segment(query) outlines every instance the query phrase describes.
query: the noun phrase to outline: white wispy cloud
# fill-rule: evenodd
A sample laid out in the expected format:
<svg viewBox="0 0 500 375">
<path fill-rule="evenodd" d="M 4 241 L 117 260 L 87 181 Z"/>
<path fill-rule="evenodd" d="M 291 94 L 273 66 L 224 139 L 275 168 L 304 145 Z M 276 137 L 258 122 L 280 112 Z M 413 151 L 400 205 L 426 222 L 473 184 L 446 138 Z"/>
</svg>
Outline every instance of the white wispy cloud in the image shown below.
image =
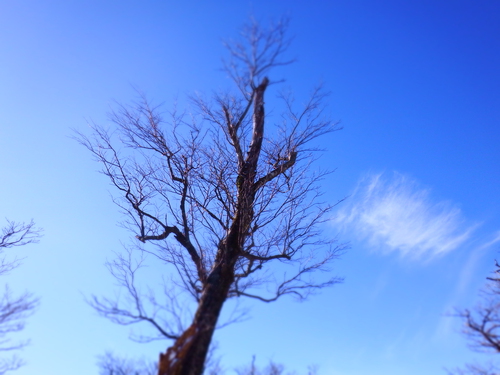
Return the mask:
<svg viewBox="0 0 500 375">
<path fill-rule="evenodd" d="M 429 190 L 421 187 L 416 181 L 407 176 L 398 173 L 394 173 L 389 176 L 381 174 L 367 176 L 362 179 L 348 201 L 347 205 L 340 209 L 333 221 L 336 226 L 346 229 L 350 229 L 356 235 L 369 241 L 372 246 L 387 252 L 398 252 L 403 256 L 413 258 L 429 258 L 447 253 L 456 249 L 468 239 L 476 226 L 467 222 L 458 206 L 447 201 L 437 201 L 432 198 Z"/>
</svg>

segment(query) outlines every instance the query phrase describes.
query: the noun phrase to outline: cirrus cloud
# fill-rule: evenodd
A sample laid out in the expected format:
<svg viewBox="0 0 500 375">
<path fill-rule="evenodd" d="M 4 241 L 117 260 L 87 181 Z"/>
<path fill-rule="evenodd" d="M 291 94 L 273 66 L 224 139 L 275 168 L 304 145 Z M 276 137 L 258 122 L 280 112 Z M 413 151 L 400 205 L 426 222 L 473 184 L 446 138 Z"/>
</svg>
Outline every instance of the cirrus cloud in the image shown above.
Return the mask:
<svg viewBox="0 0 500 375">
<path fill-rule="evenodd" d="M 335 226 L 348 230 L 366 240 L 373 246 L 386 252 L 399 252 L 402 256 L 420 259 L 424 257 L 428 259 L 438 255 L 445 254 L 456 249 L 468 239 L 477 225 L 468 223 L 457 205 L 444 201 L 436 201 L 431 197 L 429 189 L 422 188 L 416 181 L 402 174 L 395 173 L 388 177 L 382 174 L 370 175 L 362 178 L 346 206 L 339 210 L 333 221 Z"/>
</svg>

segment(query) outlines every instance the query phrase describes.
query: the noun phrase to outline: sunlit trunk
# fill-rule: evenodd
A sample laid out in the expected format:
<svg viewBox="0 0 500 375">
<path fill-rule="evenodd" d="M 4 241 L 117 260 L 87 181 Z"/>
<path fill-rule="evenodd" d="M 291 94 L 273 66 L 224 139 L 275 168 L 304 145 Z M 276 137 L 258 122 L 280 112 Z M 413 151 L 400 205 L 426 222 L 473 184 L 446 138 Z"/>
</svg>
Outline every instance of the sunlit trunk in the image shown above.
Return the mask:
<svg viewBox="0 0 500 375">
<path fill-rule="evenodd" d="M 207 354 L 216 325 L 219 316 L 231 285 L 234 279 L 232 267 L 220 265 L 218 268 L 213 270 L 208 278 L 206 286 L 201 298 L 192 324 L 165 354 L 160 353 L 159 371 L 159 375 L 202 375 Z"/>
</svg>

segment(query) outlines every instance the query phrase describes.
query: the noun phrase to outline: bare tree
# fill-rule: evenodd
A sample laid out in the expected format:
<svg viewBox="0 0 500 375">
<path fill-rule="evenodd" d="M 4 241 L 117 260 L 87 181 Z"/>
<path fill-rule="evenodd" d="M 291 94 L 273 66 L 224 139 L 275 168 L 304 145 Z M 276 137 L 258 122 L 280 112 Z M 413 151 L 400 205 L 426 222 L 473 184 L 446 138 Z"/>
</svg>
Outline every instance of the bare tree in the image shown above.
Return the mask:
<svg viewBox="0 0 500 375">
<path fill-rule="evenodd" d="M 488 283 L 485 289 L 481 291 L 482 301 L 474 310 L 464 309 L 456 314 L 464 320 L 464 333 L 468 339 L 471 349 L 479 352 L 488 353 L 496 353 L 500 354 L 500 264 L 496 261 L 496 268 L 493 277 L 488 277 Z M 464 369 L 459 369 L 449 372 L 451 374 L 463 375 L 467 374 L 474 375 L 496 375 L 500 374 L 500 368 L 494 364 L 490 364 L 486 367 L 474 364 L 467 364 Z"/>
<path fill-rule="evenodd" d="M 0 351 L 11 352 L 19 349 L 26 345 L 26 342 L 11 342 L 10 334 L 20 331 L 25 327 L 25 320 L 34 310 L 39 301 L 30 293 L 26 292 L 16 297 L 12 293 L 6 284 L 4 293 L 0 298 Z M 18 223 L 7 220 L 7 225 L 1 229 L 0 240 L 0 275 L 5 275 L 20 265 L 20 260 L 16 258 L 12 260 L 8 260 L 4 253 L 5 250 L 14 247 L 38 242 L 41 233 L 40 229 L 36 228 L 34 222 L 24 223 Z M 0 359 L 0 374 L 4 374 L 9 371 L 19 368 L 24 362 L 15 355 L 6 358 Z"/>
<path fill-rule="evenodd" d="M 157 373 L 157 366 L 153 363 L 146 360 L 136 360 L 119 357 L 109 352 L 104 355 L 99 357 L 98 366 L 100 370 L 99 375 L 152 375 Z M 255 355 L 250 364 L 236 368 L 229 373 L 237 375 L 297 375 L 297 372 L 284 372 L 286 367 L 271 360 L 267 365 L 261 368 L 256 365 Z M 205 368 L 204 375 L 223 375 L 230 374 L 217 363 Z M 306 375 L 317 375 L 317 366 L 310 366 Z"/>
<path fill-rule="evenodd" d="M 268 365 L 262 368 L 260 368 L 256 365 L 255 356 L 254 356 L 250 364 L 241 368 L 235 370 L 236 375 L 296 375 L 296 372 L 286 372 L 285 367 L 281 364 L 275 363 L 273 360 L 269 361 Z M 317 375 L 317 366 L 310 366 L 308 370 L 308 375 Z"/>
<path fill-rule="evenodd" d="M 498 369 L 495 365 L 491 364 L 487 367 L 483 365 L 473 364 L 466 364 L 463 368 L 459 368 L 452 370 L 447 370 L 448 375 L 499 375 Z"/>
<path fill-rule="evenodd" d="M 99 357 L 98 364 L 99 370 L 99 375 L 155 375 L 157 372 L 157 367 L 155 363 L 144 360 L 135 360 L 119 357 L 108 351 L 105 355 Z"/>
<path fill-rule="evenodd" d="M 94 297 L 91 302 L 98 312 L 120 324 L 146 323 L 155 328 L 157 335 L 135 337 L 140 340 L 163 338 L 174 340 L 173 345 L 160 355 L 158 375 L 200 375 L 203 371 L 206 355 L 224 303 L 230 298 L 244 296 L 270 303 L 287 294 L 303 299 L 316 290 L 338 283 L 340 279 L 326 274 L 317 281 L 312 274 L 329 270 L 330 264 L 345 247 L 321 236 L 322 227 L 332 206 L 322 202 L 318 184 L 327 172 L 315 172 L 311 165 L 315 158 L 311 141 L 337 129 L 337 124 L 323 115 L 325 93 L 318 87 L 301 108 L 297 109 L 291 94 L 283 92 L 277 95 L 284 112 L 277 124 L 264 134 L 266 116 L 264 96 L 270 86 L 279 82 L 268 79 L 270 70 L 292 62 L 282 58 L 290 43 L 286 36 L 287 22 L 278 22 L 265 29 L 254 21 L 243 29 L 241 41 L 228 42 L 229 59 L 225 63 L 225 71 L 237 87 L 234 93 L 217 94 L 210 100 L 197 96 L 190 98 L 194 109 L 190 116 L 175 110 L 167 115 L 144 99 L 130 106 L 122 106 L 111 116 L 116 132 L 92 124 L 94 134 L 90 137 L 79 134 L 78 139 L 103 165 L 103 171 L 120 194 L 115 199 L 127 218 L 123 224 L 135 234 L 138 241 L 135 246 L 167 264 L 165 270 L 175 270 L 177 274 L 164 282 L 165 298 L 159 301 L 151 290 L 144 292 L 137 283 L 137 276 L 143 264 L 142 256 L 134 258 L 132 249 L 109 264 L 111 272 L 128 293 L 126 300 Z M 179 290 L 187 293 L 195 307 L 194 311 L 183 311 L 186 301 Z M 276 265 L 273 269 L 266 267 L 270 262 Z"/>
</svg>

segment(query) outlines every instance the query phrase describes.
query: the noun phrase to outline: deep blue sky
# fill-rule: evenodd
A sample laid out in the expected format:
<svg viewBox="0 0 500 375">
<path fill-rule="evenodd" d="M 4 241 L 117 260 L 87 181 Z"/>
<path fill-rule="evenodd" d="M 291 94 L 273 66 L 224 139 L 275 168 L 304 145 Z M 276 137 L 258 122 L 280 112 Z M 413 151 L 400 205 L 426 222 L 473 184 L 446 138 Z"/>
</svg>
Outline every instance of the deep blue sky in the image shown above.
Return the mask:
<svg viewBox="0 0 500 375">
<path fill-rule="evenodd" d="M 500 235 L 500 146 L 500 3 L 496 1 L 272 1 L 68 1 L 0 0 L 0 200 L 1 216 L 20 221 L 33 218 L 46 232 L 41 244 L 15 250 L 26 259 L 23 266 L 4 279 L 16 291 L 31 290 L 41 298 L 42 304 L 22 335 L 33 341 L 21 354 L 29 362 L 17 374 L 96 374 L 95 357 L 107 350 L 130 356 L 143 355 L 154 358 L 168 343 L 141 345 L 128 341 L 129 330 L 99 318 L 84 301 L 84 295 L 113 293 L 113 282 L 103 265 L 130 236 L 116 225 L 121 217 L 109 197 L 110 186 L 87 151 L 70 138 L 72 128 L 87 132 L 87 121 L 104 124 L 116 101 L 127 103 L 135 98 L 134 86 L 168 109 L 174 101 L 185 104 L 187 94 L 229 88 L 230 82 L 220 70 L 224 51 L 221 39 L 234 37 L 251 14 L 264 22 L 287 14 L 291 18 L 290 35 L 295 37 L 288 56 L 297 58 L 296 64 L 274 71 L 271 78 L 283 78 L 301 99 L 321 80 L 330 92 L 327 112 L 345 128 L 319 141 L 326 150 L 318 164 L 338 169 L 322 184 L 330 202 L 349 196 L 331 219 L 330 234 L 351 243 L 351 250 L 336 263 L 335 272 L 346 281 L 302 304 L 285 299 L 269 306 L 247 301 L 253 318 L 218 331 L 219 353 L 228 368 L 248 362 L 254 353 L 262 364 L 271 359 L 303 372 L 308 364 L 318 364 L 322 375 L 391 375 L 444 374 L 443 367 L 456 367 L 473 358 L 485 359 L 470 352 L 459 332 L 461 323 L 448 315 L 456 307 L 472 306 L 498 254 Z"/>
</svg>

